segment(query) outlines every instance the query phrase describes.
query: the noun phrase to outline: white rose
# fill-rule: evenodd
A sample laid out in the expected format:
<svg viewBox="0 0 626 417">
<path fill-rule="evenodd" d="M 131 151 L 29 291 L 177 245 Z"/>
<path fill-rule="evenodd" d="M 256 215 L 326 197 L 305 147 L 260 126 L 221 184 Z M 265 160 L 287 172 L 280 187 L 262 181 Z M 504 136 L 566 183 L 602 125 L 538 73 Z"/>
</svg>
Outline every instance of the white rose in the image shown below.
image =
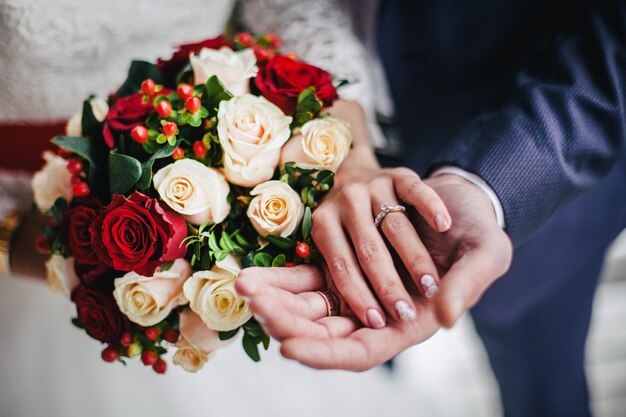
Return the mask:
<svg viewBox="0 0 626 417">
<path fill-rule="evenodd" d="M 218 134 L 220 142 L 224 150 L 224 169 L 227 179 L 234 184 L 249 187 L 257 185 L 271 178 L 278 163 L 281 148 L 289 138 L 291 133 L 289 128 L 292 118 L 285 115 L 279 108 L 262 97 L 258 97 L 251 95 L 244 95 L 220 103 L 218 114 Z"/>
<path fill-rule="evenodd" d="M 72 291 L 79 283 L 79 279 L 75 272 L 74 258 L 65 258 L 59 255 L 53 255 L 46 261 L 45 265 L 47 272 L 47 283 L 50 289 L 54 292 L 69 297 Z"/>
<path fill-rule="evenodd" d="M 66 136 L 82 136 L 82 119 L 83 113 L 82 108 L 78 112 L 73 115 L 68 121 L 66 125 Z M 109 107 L 106 101 L 97 97 L 93 97 L 89 102 L 91 106 L 92 111 L 96 119 L 101 123 L 105 118 L 109 111 Z"/>
<path fill-rule="evenodd" d="M 230 211 L 230 205 L 227 200 L 229 192 L 229 186 L 223 175 L 215 169 L 208 167 L 200 162 L 192 159 L 181 159 L 159 170 L 154 177 L 154 185 L 162 200 L 171 208 L 182 215 L 188 222 L 197 225 L 210 221 L 214 223 L 220 223 L 226 218 Z"/>
<path fill-rule="evenodd" d="M 258 72 L 255 53 L 252 49 L 245 49 L 237 52 L 227 47 L 223 47 L 218 50 L 206 48 L 201 49 L 198 54 L 190 54 L 190 62 L 194 75 L 194 85 L 203 84 L 212 76 L 216 76 L 229 92 L 236 96 L 242 95 L 249 92 L 249 79 L 256 76 Z"/>
<path fill-rule="evenodd" d="M 46 162 L 41 170 L 37 172 L 33 175 L 32 182 L 33 197 L 36 204 L 41 212 L 46 212 L 52 207 L 57 199 L 61 197 L 65 198 L 69 202 L 72 198 L 72 193 L 71 174 L 67 168 L 68 161 L 50 151 L 45 151 L 42 156 Z"/>
<path fill-rule="evenodd" d="M 251 200 L 247 212 L 247 214 L 254 228 L 261 236 L 276 235 L 283 237 L 287 237 L 295 231 L 303 217 L 304 211 L 304 206 L 299 195 L 287 184 L 281 181 L 274 180 L 263 183 L 254 188 L 250 194 L 255 197 Z"/>
<path fill-rule="evenodd" d="M 239 262 L 234 256 L 230 255 L 225 260 L 219 261 L 208 271 L 199 271 L 193 274 L 185 283 L 183 288 L 185 297 L 189 300 L 191 310 L 198 314 L 209 329 L 217 331 L 228 331 L 239 327 L 253 317 L 247 302 L 237 294 L 234 286 L 237 275 L 241 269 Z"/>
<path fill-rule="evenodd" d="M 199 316 L 191 310 L 185 310 L 180 315 L 180 330 L 181 338 L 176 344 L 177 350 L 173 358 L 173 363 L 182 367 L 189 372 L 196 372 L 201 369 L 208 360 L 214 354 L 216 350 L 230 343 L 233 339 L 225 341 L 220 340 L 218 332 L 209 329 Z"/>
<path fill-rule="evenodd" d="M 326 169 L 335 172 L 349 153 L 352 141 L 352 136 L 347 123 L 337 118 L 329 117 L 328 118 L 314 119 L 304 124 L 301 129 L 301 135 L 292 138 L 282 150 L 280 165 L 293 161 L 299 167 L 305 169 L 315 169 L 319 170 Z"/>
<path fill-rule="evenodd" d="M 159 268 L 155 272 L 153 277 L 146 277 L 131 271 L 122 277 L 115 280 L 114 296 L 121 311 L 133 322 L 142 326 L 151 326 L 157 324 L 168 316 L 173 309 L 187 302 L 182 293 L 183 283 L 191 274 L 191 267 L 185 259 L 177 259 L 167 271 L 163 271 Z"/>
</svg>

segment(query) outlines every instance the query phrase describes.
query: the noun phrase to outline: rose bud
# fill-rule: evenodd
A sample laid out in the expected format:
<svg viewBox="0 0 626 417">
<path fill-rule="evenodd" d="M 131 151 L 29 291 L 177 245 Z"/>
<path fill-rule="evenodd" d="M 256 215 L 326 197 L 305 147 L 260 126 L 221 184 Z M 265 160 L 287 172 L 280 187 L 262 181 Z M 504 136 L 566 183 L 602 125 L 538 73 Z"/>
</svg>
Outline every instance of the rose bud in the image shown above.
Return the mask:
<svg viewBox="0 0 626 417">
<path fill-rule="evenodd" d="M 249 79 L 255 77 L 258 72 L 255 55 L 251 49 L 246 49 L 239 51 L 234 51 L 226 46 L 218 50 L 204 48 L 197 53 L 190 56 L 189 59 L 194 75 L 194 85 L 203 84 L 212 76 L 216 76 L 229 92 L 235 96 L 239 96 L 249 92 Z"/>
</svg>

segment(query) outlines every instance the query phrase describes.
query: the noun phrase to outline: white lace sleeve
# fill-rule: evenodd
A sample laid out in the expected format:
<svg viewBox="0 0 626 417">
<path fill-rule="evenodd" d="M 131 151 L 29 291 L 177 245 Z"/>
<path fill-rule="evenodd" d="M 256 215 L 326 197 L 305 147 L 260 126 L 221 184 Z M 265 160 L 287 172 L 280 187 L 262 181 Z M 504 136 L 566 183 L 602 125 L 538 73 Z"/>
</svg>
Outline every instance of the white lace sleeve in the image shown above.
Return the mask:
<svg viewBox="0 0 626 417">
<path fill-rule="evenodd" d="M 283 50 L 294 52 L 308 62 L 326 69 L 339 79 L 346 79 L 352 83 L 341 88 L 340 95 L 344 98 L 358 101 L 365 109 L 370 127 L 372 144 L 377 147 L 384 146 L 384 139 L 375 122 L 375 84 L 368 52 L 356 35 L 354 31 L 350 12 L 344 3 L 336 0 L 317 0 L 304 2 L 300 0 L 239 0 L 236 19 L 248 30 L 258 33 L 275 32 L 283 39 Z"/>
</svg>

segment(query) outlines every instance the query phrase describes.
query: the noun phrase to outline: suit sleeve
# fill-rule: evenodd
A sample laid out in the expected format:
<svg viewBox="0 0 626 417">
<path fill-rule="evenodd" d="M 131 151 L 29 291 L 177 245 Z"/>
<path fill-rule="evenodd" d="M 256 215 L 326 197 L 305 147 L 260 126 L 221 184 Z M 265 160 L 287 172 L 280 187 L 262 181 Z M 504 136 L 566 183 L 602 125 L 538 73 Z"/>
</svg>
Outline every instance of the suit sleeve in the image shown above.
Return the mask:
<svg viewBox="0 0 626 417">
<path fill-rule="evenodd" d="M 453 165 L 478 175 L 490 185 L 502 203 L 507 231 L 514 243 L 518 244 L 549 219 L 558 209 L 601 180 L 626 152 L 626 6 L 623 1 L 608 2 L 588 2 L 586 10 L 581 10 L 580 17 L 568 25 L 568 30 L 559 33 L 554 42 L 517 75 L 515 91 L 503 106 L 478 116 L 463 129 L 451 147 L 436 159 L 434 166 Z"/>
</svg>

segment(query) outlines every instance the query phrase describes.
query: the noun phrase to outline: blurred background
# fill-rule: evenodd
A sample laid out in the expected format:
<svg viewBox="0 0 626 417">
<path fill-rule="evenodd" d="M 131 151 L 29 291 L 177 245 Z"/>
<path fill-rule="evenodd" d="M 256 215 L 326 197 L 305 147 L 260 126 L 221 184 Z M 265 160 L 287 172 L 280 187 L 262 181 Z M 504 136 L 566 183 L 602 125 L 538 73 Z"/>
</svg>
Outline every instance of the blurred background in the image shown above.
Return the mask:
<svg viewBox="0 0 626 417">
<path fill-rule="evenodd" d="M 363 373 L 312 370 L 282 359 L 275 341 L 259 365 L 249 361 L 238 344 L 222 350 L 197 374 L 190 374 L 173 365 L 163 377 L 135 361 L 127 367 L 100 361 L 101 344 L 91 339 L 69 322 L 76 312 L 68 299 L 52 294 L 43 281 L 14 276 L 0 277 L 0 417 L 118 417 L 187 415 L 192 416 L 362 416 L 434 416 L 495 417 L 501 415 L 498 389 L 481 343 L 468 315 L 452 330 L 442 330 L 431 339 L 402 353 L 390 367 L 382 366 Z M 123 81 L 131 58 L 153 59 L 171 54 L 173 45 L 214 36 L 233 23 L 230 17 L 235 1 L 109 0 L 0 0 L 0 146 L 0 175 L 11 175 L 2 169 L 35 169 L 42 164 L 37 150 L 52 136 L 63 131 L 66 119 L 79 109 L 83 99 L 92 92 L 104 97 Z M 607 253 L 603 276 L 595 301 L 586 362 L 596 417 L 624 417 L 626 406 L 626 233 L 622 233 Z M 305 16 L 299 7 L 281 16 L 277 7 L 260 16 L 252 6 L 248 13 L 250 25 L 293 20 L 302 23 L 289 33 L 295 40 L 325 33 L 335 37 L 333 29 L 350 27 L 345 16 L 324 10 L 327 1 L 308 1 Z M 321 65 L 330 65 L 333 72 L 348 68 L 361 56 L 348 54 L 356 49 L 340 50 L 341 60 L 334 62 L 325 55 L 328 45 L 322 44 Z M 376 92 L 377 106 L 385 105 L 384 96 Z M 262 0 L 259 4 L 287 4 L 291 2 Z M 315 52 L 315 44 L 305 44 L 304 52 Z M 352 0 L 354 4 L 371 3 Z"/>
</svg>

